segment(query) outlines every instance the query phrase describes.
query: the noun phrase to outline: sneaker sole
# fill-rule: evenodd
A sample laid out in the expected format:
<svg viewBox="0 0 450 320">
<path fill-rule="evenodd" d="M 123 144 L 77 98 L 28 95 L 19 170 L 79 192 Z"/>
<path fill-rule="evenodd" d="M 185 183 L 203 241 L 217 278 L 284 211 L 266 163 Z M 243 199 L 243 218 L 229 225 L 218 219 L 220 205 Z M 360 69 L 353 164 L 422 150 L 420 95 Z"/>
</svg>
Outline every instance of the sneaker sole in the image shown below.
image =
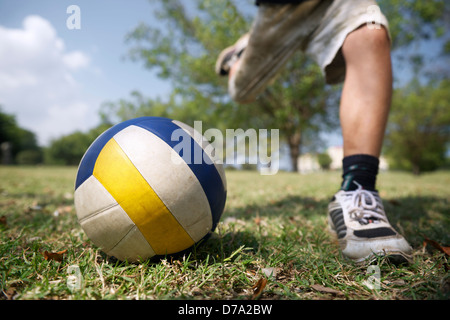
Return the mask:
<svg viewBox="0 0 450 320">
<path fill-rule="evenodd" d="M 412 263 L 413 260 L 412 255 L 405 253 L 401 251 L 389 251 L 373 252 L 367 256 L 358 259 L 350 258 L 344 255 L 341 249 L 341 253 L 344 258 L 353 262 L 359 265 L 366 264 L 371 264 L 375 262 L 380 258 L 385 258 L 391 263 L 395 265 L 408 264 Z M 328 231 L 339 243 L 341 246 L 340 242 L 345 240 L 338 239 L 336 231 L 331 227 L 330 223 L 328 223 Z"/>
</svg>

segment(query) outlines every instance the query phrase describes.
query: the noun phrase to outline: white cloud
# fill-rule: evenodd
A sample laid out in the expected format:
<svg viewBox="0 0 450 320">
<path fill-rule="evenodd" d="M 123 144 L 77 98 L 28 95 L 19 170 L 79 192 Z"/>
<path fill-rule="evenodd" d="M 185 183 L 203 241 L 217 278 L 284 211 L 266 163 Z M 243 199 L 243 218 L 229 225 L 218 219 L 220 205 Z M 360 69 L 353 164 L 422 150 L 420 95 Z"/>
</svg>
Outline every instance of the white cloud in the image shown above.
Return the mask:
<svg viewBox="0 0 450 320">
<path fill-rule="evenodd" d="M 78 129 L 85 130 L 96 124 L 94 120 L 96 116 L 93 106 L 82 94 L 82 85 L 75 80 L 77 72 L 85 72 L 91 67 L 89 56 L 82 51 L 67 51 L 63 40 L 59 38 L 55 29 L 50 22 L 39 16 L 32 15 L 25 18 L 21 29 L 11 29 L 0 26 L 0 104 L 6 112 L 15 114 L 20 125 L 36 133 L 40 143 L 45 144 L 51 139 Z"/>
<path fill-rule="evenodd" d="M 76 69 L 87 67 L 89 64 L 89 59 L 83 52 L 79 51 L 75 51 L 64 55 L 63 60 L 63 61 L 68 68 L 74 70 L 78 70 Z"/>
</svg>

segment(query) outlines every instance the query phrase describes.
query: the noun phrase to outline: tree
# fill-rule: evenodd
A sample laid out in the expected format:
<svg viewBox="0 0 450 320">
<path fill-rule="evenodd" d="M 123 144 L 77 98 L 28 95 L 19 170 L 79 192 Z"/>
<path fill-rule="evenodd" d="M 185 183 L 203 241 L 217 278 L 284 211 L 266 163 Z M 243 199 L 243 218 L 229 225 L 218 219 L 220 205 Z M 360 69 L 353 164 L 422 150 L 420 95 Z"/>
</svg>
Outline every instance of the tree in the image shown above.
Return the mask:
<svg viewBox="0 0 450 320">
<path fill-rule="evenodd" d="M 249 112 L 248 117 L 249 124 L 257 126 L 257 121 L 263 120 L 266 126 L 272 126 L 280 129 L 284 136 L 289 147 L 289 154 L 293 171 L 298 171 L 297 165 L 302 146 L 308 144 L 314 152 L 322 145 L 318 133 L 335 128 L 338 124 L 338 101 L 339 95 L 335 87 L 326 86 L 324 78 L 318 65 L 299 51 L 287 64 L 274 84 L 267 88 L 248 111 L 252 112 L 263 119 L 256 119 Z"/>
<path fill-rule="evenodd" d="M 111 126 L 107 124 L 102 124 L 97 127 L 90 130 L 86 133 L 79 131 L 69 134 L 53 140 L 45 151 L 45 162 L 48 164 L 71 165 L 77 165 L 80 163 L 81 159 L 88 148 L 97 137 L 103 132 Z"/>
<path fill-rule="evenodd" d="M 443 0 L 419 1 L 421 0 L 378 0 L 381 9 L 388 19 L 393 51 L 395 60 L 394 61 L 405 69 L 412 69 L 412 73 L 428 80 L 444 79 L 450 77 L 450 66 L 449 62 L 450 46 L 450 33 L 448 32 L 450 25 L 450 2 Z M 424 57 L 423 51 L 418 50 L 421 44 L 438 39 L 441 45 L 439 50 L 435 51 L 433 56 Z"/>
<path fill-rule="evenodd" d="M 42 152 L 40 147 L 38 146 L 36 137 L 34 133 L 26 129 L 20 127 L 17 123 L 14 115 L 10 115 L 2 112 L 0 107 L 0 144 L 2 147 L 0 150 L 0 155 L 3 163 L 6 164 L 16 163 L 23 164 L 35 164 L 41 162 L 42 158 Z"/>
<path fill-rule="evenodd" d="M 55 164 L 68 165 L 77 165 L 80 161 L 86 150 L 92 142 L 87 135 L 79 131 L 70 134 L 59 138 L 52 141 L 51 142 L 46 152 L 47 159 L 46 160 L 47 163 Z"/>
<path fill-rule="evenodd" d="M 390 161 L 391 167 L 412 170 L 416 175 L 421 172 L 433 170 L 442 165 L 449 146 L 448 142 L 449 128 L 448 79 L 450 75 L 450 66 L 448 62 L 450 51 L 450 35 L 448 31 L 450 20 L 450 5 L 448 1 L 440 0 L 425 1 L 413 0 L 380 0 L 379 4 L 389 21 L 390 32 L 392 39 L 394 62 L 411 69 L 412 79 L 403 87 L 399 86 L 394 92 L 392 108 L 386 135 L 386 152 Z M 439 44 L 440 48 L 434 52 L 417 50 L 421 44 L 427 44 L 429 40 Z"/>
<path fill-rule="evenodd" d="M 215 61 L 221 50 L 234 42 L 243 34 L 249 30 L 253 17 L 247 16 L 239 10 L 234 1 L 171 1 L 161 2 L 161 10 L 158 14 L 158 28 L 142 23 L 129 34 L 128 40 L 133 46 L 130 52 L 131 57 L 137 61 L 142 61 L 146 68 L 156 70 L 160 78 L 170 80 L 174 89 L 167 101 L 142 99 L 142 95 L 136 92 L 132 94 L 135 102 L 121 100 L 117 103 L 108 103 L 103 106 L 102 113 L 105 120 L 111 119 L 110 114 L 115 114 L 122 121 L 130 117 L 146 115 L 169 116 L 192 125 L 194 120 L 204 121 L 204 128 L 209 126 L 224 130 L 228 128 L 255 128 L 280 129 L 280 136 L 289 144 L 292 167 L 297 171 L 297 159 L 300 153 L 300 146 L 305 139 L 318 139 L 318 132 L 325 128 L 330 128 L 337 124 L 337 103 L 329 102 L 334 97 L 332 88 L 326 89 L 320 68 L 302 54 L 298 54 L 292 59 L 273 85 L 254 103 L 243 106 L 231 101 L 226 88 L 226 79 L 218 77 L 214 72 Z M 195 4 L 195 9 L 188 5 Z"/>
<path fill-rule="evenodd" d="M 332 158 L 331 157 L 328 153 L 324 152 L 319 154 L 318 153 L 317 158 L 318 162 L 322 170 L 329 170 L 332 162 Z"/>
<path fill-rule="evenodd" d="M 386 153 L 389 158 L 392 167 L 410 170 L 415 174 L 436 169 L 444 164 L 447 150 L 450 142 L 450 80 L 444 80 L 436 84 L 421 85 L 416 78 L 405 88 L 395 90 L 393 98 L 392 109 L 386 137 Z"/>
</svg>

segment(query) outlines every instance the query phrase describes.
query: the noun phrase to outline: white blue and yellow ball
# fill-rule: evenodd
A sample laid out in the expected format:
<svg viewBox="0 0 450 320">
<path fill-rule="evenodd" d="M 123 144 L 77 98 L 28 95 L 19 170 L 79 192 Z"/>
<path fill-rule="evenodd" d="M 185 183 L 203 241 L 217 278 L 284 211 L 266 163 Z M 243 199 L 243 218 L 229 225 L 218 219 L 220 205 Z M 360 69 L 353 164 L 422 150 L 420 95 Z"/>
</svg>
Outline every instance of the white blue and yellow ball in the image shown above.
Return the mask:
<svg viewBox="0 0 450 320">
<path fill-rule="evenodd" d="M 212 155 L 207 153 L 206 140 L 198 143 L 194 137 L 194 129 L 184 123 L 170 119 L 154 117 L 142 117 L 123 122 L 112 127 L 99 136 L 87 150 L 80 163 L 76 179 L 74 201 L 79 222 L 87 235 L 102 251 L 121 260 L 141 261 L 156 255 L 174 254 L 189 248 L 209 235 L 216 227 L 224 209 L 226 198 L 226 181 L 223 166 L 212 161 Z M 201 153 L 202 162 L 186 160 L 176 146 L 181 142 L 173 139 L 172 132 L 181 129 L 186 133 L 183 139 L 190 139 L 191 151 L 192 155 Z"/>
</svg>

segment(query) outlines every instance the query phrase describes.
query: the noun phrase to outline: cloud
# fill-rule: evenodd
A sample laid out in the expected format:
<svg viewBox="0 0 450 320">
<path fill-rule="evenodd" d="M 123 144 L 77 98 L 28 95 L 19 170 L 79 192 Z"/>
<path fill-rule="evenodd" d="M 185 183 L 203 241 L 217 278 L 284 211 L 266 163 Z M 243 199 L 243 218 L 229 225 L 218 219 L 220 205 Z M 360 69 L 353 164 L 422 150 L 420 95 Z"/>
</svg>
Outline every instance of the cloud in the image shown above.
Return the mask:
<svg viewBox="0 0 450 320">
<path fill-rule="evenodd" d="M 76 69 L 87 67 L 89 64 L 89 59 L 83 52 L 79 51 L 75 51 L 64 55 L 63 60 L 63 61 L 68 68 L 74 70 L 78 70 Z"/>
<path fill-rule="evenodd" d="M 24 127 L 36 133 L 41 144 L 47 144 L 51 138 L 72 132 L 78 129 L 83 130 L 90 128 L 95 124 L 92 104 L 83 95 L 83 86 L 76 79 L 76 74 L 87 71 L 92 68 L 90 58 L 87 54 L 80 50 L 68 51 L 65 47 L 64 41 L 58 36 L 56 31 L 50 22 L 40 16 L 30 15 L 23 20 L 22 28 L 18 29 L 6 28 L 0 25 L 0 104 L 6 112 L 15 114 L 20 126 Z"/>
</svg>

